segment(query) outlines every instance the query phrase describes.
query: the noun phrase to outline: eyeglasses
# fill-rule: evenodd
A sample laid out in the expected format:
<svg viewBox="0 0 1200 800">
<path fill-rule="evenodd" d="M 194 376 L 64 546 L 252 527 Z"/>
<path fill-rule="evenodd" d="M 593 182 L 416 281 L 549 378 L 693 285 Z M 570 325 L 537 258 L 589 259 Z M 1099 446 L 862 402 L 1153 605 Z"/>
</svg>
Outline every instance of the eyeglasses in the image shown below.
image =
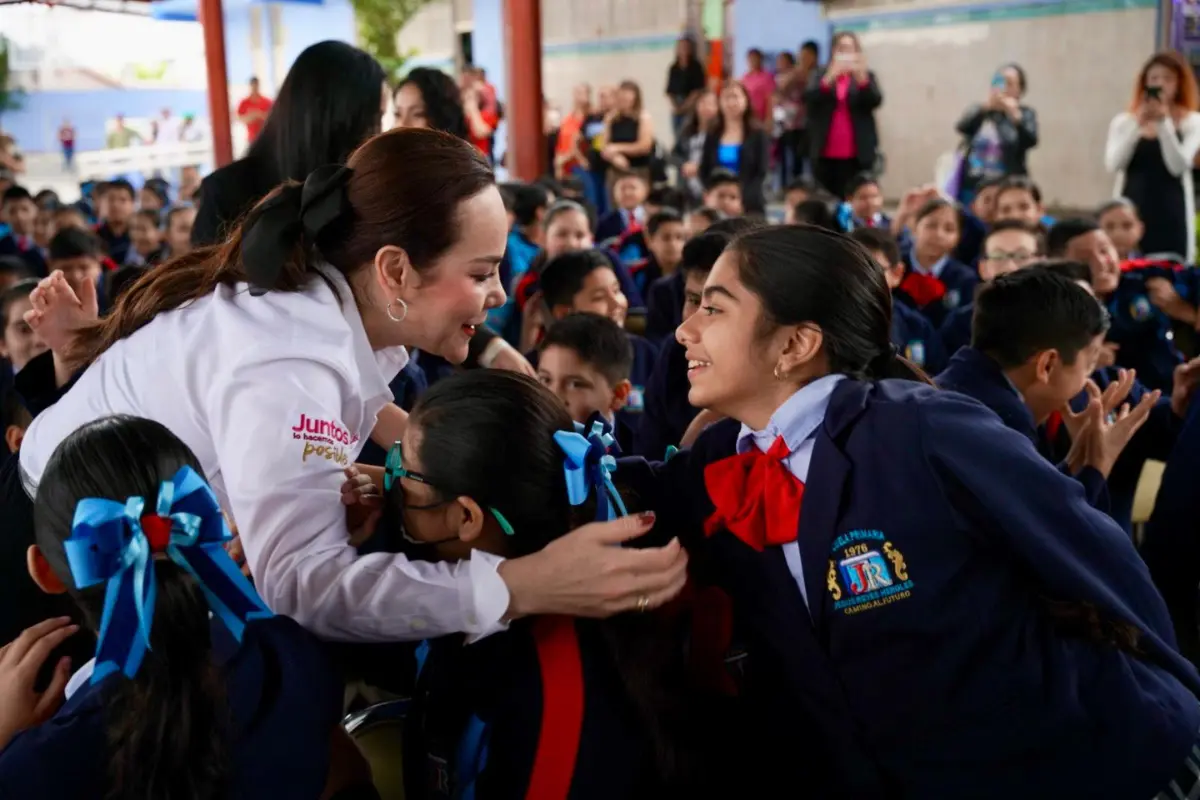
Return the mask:
<svg viewBox="0 0 1200 800">
<path fill-rule="evenodd" d="M 1019 251 L 1011 253 L 1005 252 L 986 253 L 984 257 L 989 261 L 998 262 L 1005 262 L 1009 261 L 1016 262 L 1028 261 L 1038 257 L 1037 254 L 1024 251 Z"/>
<path fill-rule="evenodd" d="M 384 485 L 385 492 L 390 492 L 394 484 L 403 477 L 431 487 L 440 492 L 441 490 L 423 474 L 404 468 L 402 461 L 402 443 L 398 439 L 390 449 L 385 462 Z M 486 510 L 493 515 L 503 532 L 510 536 L 515 533 L 511 524 L 499 510 L 490 506 L 485 506 Z M 424 505 L 411 505 L 404 502 L 404 508 L 411 510 L 432 510 L 447 504 L 451 500 L 443 500 L 438 502 Z M 403 529 L 403 520 L 401 519 L 402 536 L 408 541 L 419 544 L 431 544 L 410 537 Z"/>
</svg>

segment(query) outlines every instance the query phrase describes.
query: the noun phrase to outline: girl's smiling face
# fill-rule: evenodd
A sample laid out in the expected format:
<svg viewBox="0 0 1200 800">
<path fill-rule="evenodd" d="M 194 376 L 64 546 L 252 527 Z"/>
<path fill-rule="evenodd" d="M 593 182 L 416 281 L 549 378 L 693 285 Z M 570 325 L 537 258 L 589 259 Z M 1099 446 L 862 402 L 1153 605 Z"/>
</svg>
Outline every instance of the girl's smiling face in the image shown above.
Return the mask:
<svg viewBox="0 0 1200 800">
<path fill-rule="evenodd" d="M 572 250 L 589 249 L 593 246 L 593 237 L 586 215 L 577 210 L 567 210 L 556 214 L 547 228 L 545 240 L 546 258 L 550 259 Z"/>
<path fill-rule="evenodd" d="M 923 266 L 931 266 L 940 259 L 950 254 L 957 245 L 960 234 L 958 212 L 953 206 L 945 205 L 923 216 L 916 224 L 914 231 L 914 251 Z"/>
<path fill-rule="evenodd" d="M 780 383 L 774 378 L 773 370 L 788 334 L 783 328 L 764 333 L 764 310 L 760 299 L 742 283 L 739 277 L 738 256 L 727 249 L 716 262 L 705 283 L 700 309 L 678 327 L 675 338 L 686 348 L 690 389 L 687 400 L 695 407 L 708 409 L 749 423 L 747 409 L 761 404 L 764 395 L 774 395 L 771 386 Z"/>
</svg>

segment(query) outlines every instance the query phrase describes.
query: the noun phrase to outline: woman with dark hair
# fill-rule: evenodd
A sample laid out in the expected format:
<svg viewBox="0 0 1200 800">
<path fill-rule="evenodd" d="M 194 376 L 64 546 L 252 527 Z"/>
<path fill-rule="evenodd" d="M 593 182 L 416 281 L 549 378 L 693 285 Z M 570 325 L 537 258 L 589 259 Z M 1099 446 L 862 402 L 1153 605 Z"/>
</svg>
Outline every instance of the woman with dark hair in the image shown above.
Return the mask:
<svg viewBox="0 0 1200 800">
<path fill-rule="evenodd" d="M 386 73 L 376 60 L 364 51 L 340 41 L 325 41 L 312 45 L 302 51 L 288 72 L 262 130 L 245 157 L 210 174 L 201 184 L 192 238 L 197 247 L 222 243 L 234 223 L 272 189 L 286 180 L 302 181 L 319 166 L 344 163 L 349 154 L 367 139 L 380 131 L 387 98 Z"/>
<path fill-rule="evenodd" d="M 1105 156 L 1106 168 L 1117 175 L 1114 196 L 1127 198 L 1136 205 L 1145 228 L 1137 250 L 1145 254 L 1170 253 L 1182 257 L 1185 264 L 1192 264 L 1197 259 L 1193 171 L 1193 162 L 1200 147 L 1200 91 L 1192 67 L 1176 52 L 1161 52 L 1151 57 L 1139 72 L 1128 111 L 1118 114 L 1110 123 Z"/>
<path fill-rule="evenodd" d="M 1169 797 L 1197 791 L 1195 748 L 1200 728 L 1200 675 L 1176 652 L 1170 618 L 1129 538 L 1111 518 L 1089 505 L 1082 486 L 1037 453 L 1026 438 L 978 403 L 917 381 L 884 378 L 917 376 L 890 343 L 891 299 L 883 269 L 865 249 L 842 234 L 792 225 L 744 233 L 721 254 L 703 288 L 704 306 L 676 332 L 689 360 L 690 403 L 730 418 L 706 429 L 692 448 L 659 465 L 621 459 L 617 474 L 656 513 L 664 530 L 678 531 L 729 592 L 754 669 L 743 693 L 762 735 L 756 764 L 776 765 L 778 786 L 794 769 L 795 753 L 806 753 L 805 788 L 816 797 Z"/>
<path fill-rule="evenodd" d="M 333 498 L 366 439 L 390 447 L 402 425 L 376 430 L 377 415 L 394 410 L 389 383 L 406 362 L 411 347 L 460 363 L 486 313 L 506 300 L 497 275 L 508 232 L 507 216 L 490 166 L 470 143 L 437 131 L 399 130 L 373 137 L 350 156 L 345 167 L 324 167 L 300 183 L 286 183 L 257 205 L 220 248 L 202 248 L 149 274 L 128 290 L 110 316 L 80 332 L 77 359 L 90 365 L 69 393 L 32 423 L 21 449 L 21 469 L 29 495 L 35 495 L 52 451 L 73 429 L 100 416 L 122 412 L 153 419 L 169 427 L 196 453 L 224 507 L 235 521 L 258 589 L 272 610 L 292 616 L 319 635 L 346 641 L 412 640 L 456 631 L 483 634 L 500 629 L 512 618 L 547 611 L 593 615 L 663 603 L 683 586 L 685 564 L 676 546 L 660 551 L 624 550 L 611 544 L 644 531 L 637 523 L 617 523 L 563 537 L 561 544 L 523 560 L 476 559 L 455 569 L 416 563 L 383 552 L 360 558 L 352 545 L 345 511 Z"/>
<path fill-rule="evenodd" d="M 678 137 L 685 122 L 693 110 L 697 101 L 707 85 L 705 66 L 697 57 L 695 40 L 688 36 L 683 36 L 676 41 L 675 59 L 669 68 L 665 93 L 671 105 L 673 133 Z"/>
<path fill-rule="evenodd" d="M 766 206 L 764 186 L 769 160 L 768 154 L 769 138 L 755 119 L 751 107 L 749 94 L 741 83 L 729 83 L 722 90 L 719 97 L 720 112 L 706 134 L 699 171 L 700 179 L 705 185 L 715 170 L 723 169 L 737 175 L 742 188 L 743 206 L 748 213 L 763 214 Z"/>
<path fill-rule="evenodd" d="M 859 172 L 877 172 L 878 136 L 874 112 L 884 102 L 875 74 L 869 70 L 857 36 L 851 31 L 840 31 L 833 36 L 831 47 L 832 58 L 825 70 L 812 76 L 804 95 L 804 102 L 807 110 L 810 151 L 815 179 L 828 191 L 838 198 L 843 198 L 846 184 Z"/>
<path fill-rule="evenodd" d="M 396 88 L 394 93 L 395 119 L 394 128 L 429 128 L 446 132 L 464 139 L 468 138 L 468 127 L 464 113 L 462 95 L 454 79 L 441 70 L 424 67 L 419 67 L 410 71 Z"/>
<path fill-rule="evenodd" d="M 1018 64 L 1010 63 L 1000 67 L 993 76 L 987 100 L 983 103 L 970 106 L 957 123 L 956 130 L 963 138 L 963 162 L 957 200 L 965 206 L 971 205 L 981 183 L 997 180 L 1013 175 L 1028 175 L 1027 152 L 1038 145 L 1038 125 L 1036 111 L 1020 102 L 1027 90 L 1026 74 Z"/>
<path fill-rule="evenodd" d="M 0 794 L 5 797 L 84 798 L 112 797 L 199 800 L 221 797 L 283 797 L 312 800 L 334 796 L 352 777 L 336 767 L 335 742 L 354 748 L 340 727 L 343 682 L 315 638 L 292 620 L 266 611 L 252 588 L 220 545 L 230 535 L 195 455 L 164 426 L 146 419 L 109 417 L 85 425 L 65 439 L 49 463 L 35 509 L 36 541 L 27 554 L 29 577 L 44 593 L 69 594 L 98 638 L 95 659 L 79 665 L 68 683 L 63 663 L 58 663 L 58 680 L 45 695 L 49 702 L 66 688 L 66 704 L 51 720 L 16 737 L 0 722 Z M 6 692 L 5 723 L 19 698 Z M 358 756 L 359 779 L 369 787 L 369 770 Z M 0 667 L 0 685 L 7 687 L 13 675 Z M 53 640 L 47 635 L 40 655 L 44 659 Z M 20 638 L 10 648 L 26 646 Z"/>
<path fill-rule="evenodd" d="M 651 157 L 654 147 L 654 135 L 652 118 L 644 108 L 641 88 L 635 81 L 625 80 L 619 86 L 616 93 L 615 106 L 605 119 L 604 143 L 599 155 L 617 171 L 609 171 L 610 184 L 615 180 L 614 176 L 627 172 L 632 172 L 642 175 L 649 186 Z"/>
<path fill-rule="evenodd" d="M 672 154 L 679 168 L 679 175 L 682 187 L 687 193 L 692 203 L 697 205 L 701 203 L 704 191 L 704 184 L 700 176 L 700 169 L 708 133 L 718 118 L 720 111 L 717 93 L 710 90 L 706 90 L 699 95 L 681 127 L 676 131 L 677 137 Z"/>
</svg>

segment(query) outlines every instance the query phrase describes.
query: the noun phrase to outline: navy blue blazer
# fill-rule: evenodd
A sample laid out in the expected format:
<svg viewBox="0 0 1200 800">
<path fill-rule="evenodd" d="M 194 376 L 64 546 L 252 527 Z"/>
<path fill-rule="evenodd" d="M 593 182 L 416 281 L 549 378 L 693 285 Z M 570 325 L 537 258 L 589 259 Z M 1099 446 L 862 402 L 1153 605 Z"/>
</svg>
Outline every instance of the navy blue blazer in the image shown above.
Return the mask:
<svg viewBox="0 0 1200 800">
<path fill-rule="evenodd" d="M 973 347 L 961 348 L 950 361 L 947 369 L 935 378 L 939 388 L 960 393 L 981 403 L 995 413 L 1008 428 L 1021 434 L 1065 474 L 1069 474 L 1065 462 L 1060 463 L 1049 443 L 1045 441 L 1028 407 L 995 361 Z M 1101 511 L 1108 512 L 1110 501 L 1105 477 L 1092 467 L 1084 467 L 1075 478 L 1084 486 L 1089 503 Z"/>
<path fill-rule="evenodd" d="M 893 294 L 894 298 L 919 311 L 928 318 L 930 322 L 936 330 L 950 311 L 973 301 L 975 290 L 979 282 L 978 274 L 974 269 L 950 257 L 943 267 L 938 277 L 946 287 L 946 292 L 941 300 L 919 307 L 915 300 L 902 289 L 897 289 Z M 910 253 L 906 260 L 906 275 L 912 270 L 913 257 Z"/>
<path fill-rule="evenodd" d="M 414 359 L 410 359 L 389 385 L 396 404 L 406 412 L 411 412 L 416 402 L 428 387 L 429 382 L 423 369 Z M 385 466 L 387 452 L 373 441 L 368 440 L 358 458 L 358 463 L 380 466 Z"/>
<path fill-rule="evenodd" d="M 317 800 L 321 795 L 327 779 L 331 734 L 340 722 L 344 685 L 314 637 L 289 618 L 278 616 L 248 624 L 240 649 L 219 623 L 213 625 L 213 652 L 222 663 L 227 697 L 234 725 L 228 750 L 233 763 L 228 797 L 249 800 L 271 797 Z M 124 677 L 114 674 L 99 684 L 82 686 L 49 722 L 17 736 L 0 755 L 0 797 L 100 800 L 107 795 L 107 754 L 104 697 L 106 690 Z"/>
<path fill-rule="evenodd" d="M 971 343 L 974 307 L 972 302 L 955 309 L 946 315 L 938 331 L 946 358 L 952 357 L 962 348 L 968 347 Z"/>
<path fill-rule="evenodd" d="M 17 257 L 24 261 L 33 276 L 39 278 L 47 276 L 49 272 L 47 262 L 40 248 L 34 246 L 27 248 L 22 248 L 14 235 L 10 234 L 0 238 L 0 256 L 8 255 Z"/>
<path fill-rule="evenodd" d="M 988 231 L 988 225 L 968 210 L 965 210 L 960 216 L 962 226 L 959 242 L 953 253 L 953 258 L 962 263 L 973 267 L 977 266 Z"/>
<path fill-rule="evenodd" d="M 944 369 L 946 358 L 941 341 L 935 330 L 923 314 L 904 304 L 896 303 L 893 307 L 891 331 L 891 341 L 906 358 L 931 375 Z"/>
<path fill-rule="evenodd" d="M 647 308 L 645 337 L 654 344 L 660 346 L 668 339 L 673 339 L 676 331 L 682 321 L 682 310 L 684 303 L 685 277 L 682 270 L 677 270 L 674 274 L 655 280 L 644 294 Z"/>
<path fill-rule="evenodd" d="M 1200 402 L 1192 402 L 1185 422 L 1166 465 L 1152 515 L 1145 528 L 1141 552 L 1156 586 L 1162 594 L 1172 617 L 1182 653 L 1195 663 L 1200 662 L 1200 616 L 1197 609 L 1200 578 L 1200 494 L 1197 490 L 1197 477 L 1200 473 Z"/>
<path fill-rule="evenodd" d="M 594 238 L 597 243 L 602 243 L 621 236 L 632 225 L 627 222 L 621 209 L 614 208 L 600 217 L 597 221 Z"/>
<path fill-rule="evenodd" d="M 688 426 L 700 411 L 688 402 L 690 383 L 687 374 L 686 348 L 673 339 L 666 341 L 647 381 L 644 399 L 644 408 L 631 452 L 655 460 L 663 458 L 668 446 L 677 446 Z"/>
<path fill-rule="evenodd" d="M 1111 318 L 1111 324 L 1106 339 L 1121 346 L 1116 355 L 1116 361 L 1119 366 L 1136 369 L 1139 380 L 1152 389 L 1160 389 L 1169 394 L 1173 384 L 1173 370 L 1183 359 L 1174 345 L 1171 320 L 1150 302 L 1145 284 L 1146 279 L 1158 273 L 1132 270 L 1123 273 L 1116 290 L 1105 302 Z"/>
<path fill-rule="evenodd" d="M 707 550 L 730 595 L 748 643 L 747 697 L 755 683 L 777 725 L 770 731 L 776 752 L 788 756 L 777 771 L 794 779 L 797 754 L 804 754 L 804 782 L 837 797 L 1005 798 L 1020 797 L 1151 797 L 1168 784 L 1193 746 L 1200 723 L 1200 675 L 1177 653 L 1167 611 L 1133 545 L 1117 525 L 1088 504 L 1081 486 L 1052 468 L 1025 437 L 1008 429 L 993 413 L 961 395 L 906 381 L 861 382 L 847 379 L 838 384 L 814 443 L 797 540 L 809 602 L 804 603 L 781 547 L 755 551 L 727 532 L 699 539 L 698 526 L 714 509 L 704 489 L 704 467 L 733 453 L 739 425 L 731 420 L 709 427 L 692 450 L 659 465 L 623 459 L 617 474 L 657 511 L 663 529 L 693 531 L 687 546 Z M 1101 617 L 1139 630 L 1139 656 L 1065 630 L 1056 603 L 1094 609 Z"/>
</svg>

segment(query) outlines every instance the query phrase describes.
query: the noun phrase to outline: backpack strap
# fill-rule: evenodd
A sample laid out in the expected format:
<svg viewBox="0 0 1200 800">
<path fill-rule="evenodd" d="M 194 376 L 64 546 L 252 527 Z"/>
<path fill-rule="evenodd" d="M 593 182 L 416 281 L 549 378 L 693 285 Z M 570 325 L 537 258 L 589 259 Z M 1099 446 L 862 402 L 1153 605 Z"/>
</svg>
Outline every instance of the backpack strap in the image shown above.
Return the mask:
<svg viewBox="0 0 1200 800">
<path fill-rule="evenodd" d="M 534 621 L 533 628 L 542 680 L 542 717 L 539 740 L 527 793 L 527 800 L 564 800 L 568 797 L 574 773 L 582 731 L 584 707 L 584 688 L 581 655 L 573 618 L 562 616 L 543 616 Z"/>
</svg>

